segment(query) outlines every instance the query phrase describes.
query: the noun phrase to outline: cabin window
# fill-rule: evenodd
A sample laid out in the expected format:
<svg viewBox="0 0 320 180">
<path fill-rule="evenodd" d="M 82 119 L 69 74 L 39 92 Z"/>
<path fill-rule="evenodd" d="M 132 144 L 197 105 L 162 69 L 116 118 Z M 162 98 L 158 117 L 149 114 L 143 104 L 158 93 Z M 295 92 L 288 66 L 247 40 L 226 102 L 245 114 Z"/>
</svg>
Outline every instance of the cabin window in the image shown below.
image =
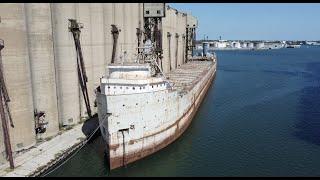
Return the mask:
<svg viewBox="0 0 320 180">
<path fill-rule="evenodd" d="M 135 90 L 135 87 L 131 88 L 134 90 Z"/>
<path fill-rule="evenodd" d="M 108 86 L 108 89 L 110 89 L 110 86 Z"/>
</svg>

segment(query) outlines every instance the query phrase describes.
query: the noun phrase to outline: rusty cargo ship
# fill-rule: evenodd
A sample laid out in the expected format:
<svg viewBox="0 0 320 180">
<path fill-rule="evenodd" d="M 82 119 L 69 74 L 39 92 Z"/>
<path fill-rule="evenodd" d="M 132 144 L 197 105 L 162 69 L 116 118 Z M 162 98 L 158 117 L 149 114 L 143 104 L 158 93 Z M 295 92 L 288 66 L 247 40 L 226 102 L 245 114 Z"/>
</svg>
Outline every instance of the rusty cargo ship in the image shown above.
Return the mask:
<svg viewBox="0 0 320 180">
<path fill-rule="evenodd" d="M 214 57 L 204 60 L 193 60 L 181 66 L 167 75 L 167 80 L 163 77 L 152 77 L 149 64 L 143 64 L 109 65 L 109 76 L 101 78 L 100 92 L 97 93 L 97 99 L 101 132 L 107 144 L 107 148 L 109 156 L 110 169 L 114 169 L 135 161 L 151 154 L 163 148 L 178 138 L 188 127 L 215 76 L 216 70 L 216 58 Z"/>
<path fill-rule="evenodd" d="M 165 13 L 165 9 L 163 3 L 143 3 L 148 7 L 144 7 L 145 16 L 144 21 L 144 44 L 137 47 L 137 60 L 128 62 L 116 62 L 113 55 L 110 63 L 107 68 L 106 74 L 100 80 L 100 85 L 97 90 L 96 95 L 96 100 L 98 109 L 99 123 L 101 133 L 106 143 L 106 151 L 110 169 L 121 167 L 154 153 L 165 147 L 180 137 L 183 132 L 188 128 L 216 74 L 216 70 L 217 60 L 215 55 L 211 56 L 194 56 L 193 53 L 195 38 L 195 30 L 197 23 L 195 20 L 190 20 L 186 29 L 186 40 L 187 44 L 185 50 L 188 57 L 185 62 L 169 72 L 163 73 L 162 68 L 162 62 L 170 62 L 170 59 L 163 58 L 162 39 L 163 33 L 161 29 L 161 18 Z M 113 32 L 120 32 L 114 27 Z M 139 35 L 140 29 L 137 32 L 139 42 Z M 170 33 L 167 33 L 167 37 L 170 38 Z M 113 48 L 115 54 L 117 48 Z M 114 36 L 115 41 L 118 36 Z M 170 48 L 165 50 L 170 52 Z M 154 12 L 155 16 L 151 16 Z M 157 14 L 164 14 L 161 16 Z"/>
</svg>

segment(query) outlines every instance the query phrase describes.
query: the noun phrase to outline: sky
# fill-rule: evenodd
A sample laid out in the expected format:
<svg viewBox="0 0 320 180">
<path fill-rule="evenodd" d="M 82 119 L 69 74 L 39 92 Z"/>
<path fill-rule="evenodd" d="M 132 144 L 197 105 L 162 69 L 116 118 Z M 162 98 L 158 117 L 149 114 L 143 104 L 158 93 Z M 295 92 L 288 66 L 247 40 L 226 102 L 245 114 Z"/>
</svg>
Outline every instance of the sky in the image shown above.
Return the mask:
<svg viewBox="0 0 320 180">
<path fill-rule="evenodd" d="M 197 17 L 199 26 L 197 32 L 197 39 L 203 39 L 205 35 L 210 39 L 219 39 L 220 35 L 222 39 L 231 40 L 320 40 L 320 3 L 169 3 L 169 6 L 179 10 L 179 11 L 191 13 L 193 16 Z"/>
</svg>

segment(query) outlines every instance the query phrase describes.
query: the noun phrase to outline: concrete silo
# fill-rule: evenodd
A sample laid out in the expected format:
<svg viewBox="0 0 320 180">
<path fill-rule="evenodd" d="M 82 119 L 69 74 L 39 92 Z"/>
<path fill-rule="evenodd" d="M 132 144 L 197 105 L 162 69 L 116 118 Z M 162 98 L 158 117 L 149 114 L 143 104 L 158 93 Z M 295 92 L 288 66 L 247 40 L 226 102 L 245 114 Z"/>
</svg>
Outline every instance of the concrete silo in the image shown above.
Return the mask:
<svg viewBox="0 0 320 180">
<path fill-rule="evenodd" d="M 46 115 L 45 120 L 48 124 L 45 132 L 39 136 L 43 138 L 54 135 L 59 132 L 59 121 L 58 117 L 57 96 L 56 90 L 55 71 L 54 61 L 53 42 L 52 32 L 51 11 L 50 4 L 38 3 L 26 3 L 25 6 L 26 12 L 27 28 L 28 42 L 29 54 L 32 82 L 32 93 L 34 108 L 38 113 L 41 111 L 45 112 Z"/>
<path fill-rule="evenodd" d="M 126 29 L 124 29 L 125 23 L 124 25 L 125 18 L 125 14 L 124 3 L 114 3 L 114 23 L 121 31 L 118 37 L 117 49 L 115 57 L 115 62 L 118 63 L 122 62 L 123 61 L 122 57 L 124 52 L 125 41 L 126 35 Z"/>
<path fill-rule="evenodd" d="M 171 66 L 172 70 L 176 69 L 177 58 L 176 55 L 177 47 L 177 43 L 176 39 L 177 39 L 176 33 L 177 11 L 174 9 L 172 8 L 168 11 L 172 12 L 170 14 L 171 21 L 170 28 L 170 33 L 172 34 L 171 41 Z"/>
<path fill-rule="evenodd" d="M 105 56 L 105 38 L 104 34 L 107 29 L 104 25 L 104 17 L 103 4 L 99 3 L 91 3 L 93 4 L 90 4 L 91 11 L 90 9 L 91 15 L 91 28 L 93 33 L 91 34 L 92 48 L 92 64 L 93 78 L 92 82 L 93 88 L 95 88 L 99 86 L 100 82 L 100 78 L 104 75 L 106 66 L 105 61 L 106 57 Z M 93 105 L 95 98 L 94 89 L 92 89 L 92 93 L 93 97 L 91 98 L 90 96 L 90 101 L 92 105 L 91 108 L 94 114 L 97 110 Z"/>
<path fill-rule="evenodd" d="M 165 74 L 166 73 L 170 72 L 171 68 L 171 60 L 173 51 L 172 50 L 172 42 L 174 39 L 174 38 L 171 31 L 172 17 L 172 11 L 170 7 L 168 6 L 166 6 L 166 17 L 162 18 L 162 40 L 163 56 L 162 62 L 163 66 L 163 70 Z"/>
<path fill-rule="evenodd" d="M 79 122 L 80 116 L 80 95 L 78 81 L 77 71 L 76 54 L 73 37 L 71 32 L 69 32 L 68 25 L 69 24 L 68 19 L 76 19 L 76 7 L 74 3 L 63 4 L 53 3 L 51 5 L 53 24 L 53 30 L 54 48 L 56 72 L 57 77 L 56 79 L 58 98 L 58 102 L 59 118 L 62 125 L 70 125 L 75 124 Z"/>
<path fill-rule="evenodd" d="M 32 146 L 36 143 L 34 125 L 34 113 L 32 93 L 32 83 L 31 79 L 28 46 L 28 42 L 26 26 L 25 9 L 25 5 L 22 3 L 17 4 L 13 3 L 7 4 L 5 3 L 0 5 L 1 26 L 0 31 L 0 38 L 4 40 L 4 48 L 1 50 L 4 75 L 8 92 L 10 99 L 9 105 L 13 121 L 15 128 L 8 127 L 9 130 L 12 150 L 15 151 L 21 150 Z"/>
<path fill-rule="evenodd" d="M 114 24 L 114 3 L 104 3 L 103 6 L 104 21 L 103 28 L 104 28 L 105 50 L 104 59 L 105 57 L 105 67 L 106 69 L 106 65 L 110 63 L 111 62 L 112 50 L 113 43 L 111 31 L 111 24 Z"/>
<path fill-rule="evenodd" d="M 93 101 L 95 97 L 93 90 L 94 89 L 93 84 L 94 79 L 93 78 L 93 69 L 92 62 L 93 64 L 92 53 L 92 49 L 94 48 L 92 45 L 92 39 L 93 29 L 94 31 L 93 25 L 91 21 L 91 17 L 92 15 L 90 3 L 77 3 L 76 6 L 76 21 L 83 24 L 83 28 L 81 30 L 80 39 L 82 54 L 88 80 L 87 84 L 87 88 L 90 101 L 90 106 L 93 107 Z M 81 117 L 86 117 L 88 116 L 86 107 L 82 92 L 79 86 L 79 90 L 80 94 L 79 96 L 80 102 L 80 113 Z M 76 58 L 73 60 L 76 61 Z"/>
</svg>

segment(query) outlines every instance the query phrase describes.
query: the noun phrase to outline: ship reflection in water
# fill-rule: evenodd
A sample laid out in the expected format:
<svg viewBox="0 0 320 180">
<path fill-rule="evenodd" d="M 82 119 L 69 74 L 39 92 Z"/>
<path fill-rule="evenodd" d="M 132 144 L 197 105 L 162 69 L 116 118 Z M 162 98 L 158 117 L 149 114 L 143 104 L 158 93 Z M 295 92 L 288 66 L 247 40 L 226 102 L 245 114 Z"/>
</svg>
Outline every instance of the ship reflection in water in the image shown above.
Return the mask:
<svg viewBox="0 0 320 180">
<path fill-rule="evenodd" d="M 49 176 L 319 176 L 320 158 L 320 122 L 319 118 L 320 108 L 319 82 L 320 78 L 320 48 L 306 48 L 302 47 L 298 49 L 287 49 L 260 51 L 217 51 L 218 60 L 217 74 L 213 84 L 209 89 L 207 95 L 189 127 L 179 139 L 163 149 L 152 155 L 119 169 L 109 172 L 108 164 L 104 155 L 104 142 L 100 136 L 81 150 L 75 157 L 55 171 Z"/>
</svg>

